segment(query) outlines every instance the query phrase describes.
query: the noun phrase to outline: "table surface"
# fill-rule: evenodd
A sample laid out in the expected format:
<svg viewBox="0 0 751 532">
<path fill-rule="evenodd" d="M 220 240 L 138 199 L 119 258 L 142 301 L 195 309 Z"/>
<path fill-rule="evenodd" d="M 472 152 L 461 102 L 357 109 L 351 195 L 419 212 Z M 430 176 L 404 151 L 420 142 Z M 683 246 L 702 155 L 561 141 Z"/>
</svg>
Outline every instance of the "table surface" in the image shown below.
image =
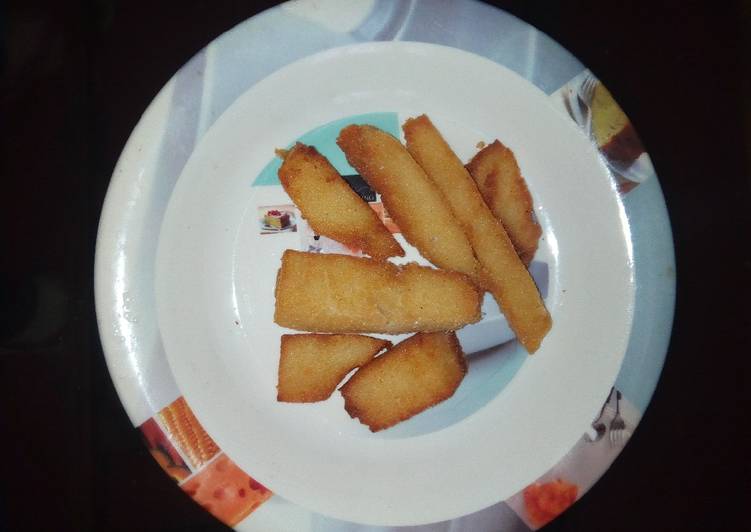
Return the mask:
<svg viewBox="0 0 751 532">
<path fill-rule="evenodd" d="M 125 141 L 153 96 L 180 66 L 215 37 L 272 3 L 177 1 L 154 2 L 101 0 L 12 2 L 0 3 L 0 104 L 2 183 L 0 198 L 0 412 L 3 471 L 0 496 L 0 530 L 227 530 L 182 493 L 152 459 L 126 416 L 107 372 L 96 327 L 93 299 L 93 255 L 98 218 L 110 176 Z M 595 487 L 546 531 L 635 530 L 735 530 L 751 494 L 749 463 L 748 394 L 749 313 L 746 306 L 751 263 L 749 252 L 749 168 L 751 160 L 750 3 L 730 2 L 594 2 L 500 1 L 494 3 L 541 29 L 571 51 L 612 89 L 638 129 L 658 171 L 673 225 L 678 276 L 678 293 L 675 326 L 664 372 L 651 404 L 627 448 Z"/>
</svg>

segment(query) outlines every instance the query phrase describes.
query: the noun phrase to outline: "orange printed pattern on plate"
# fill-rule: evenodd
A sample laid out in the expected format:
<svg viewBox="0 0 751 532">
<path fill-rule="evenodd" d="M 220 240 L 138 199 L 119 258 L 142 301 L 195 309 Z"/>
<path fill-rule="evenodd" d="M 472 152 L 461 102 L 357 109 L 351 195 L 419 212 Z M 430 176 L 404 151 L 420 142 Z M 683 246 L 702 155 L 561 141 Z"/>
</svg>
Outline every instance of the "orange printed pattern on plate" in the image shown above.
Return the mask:
<svg viewBox="0 0 751 532">
<path fill-rule="evenodd" d="M 158 416 L 173 443 L 189 461 L 191 466 L 194 470 L 199 468 L 216 455 L 220 449 L 200 424 L 183 397 L 181 397 L 160 411 Z"/>
<path fill-rule="evenodd" d="M 389 215 L 382 203 L 378 202 L 374 203 L 369 203 L 369 205 L 378 215 L 381 221 L 388 230 L 392 233 L 400 233 L 401 231 L 396 223 Z"/>
<path fill-rule="evenodd" d="M 563 512 L 576 501 L 578 493 L 578 487 L 574 484 L 556 478 L 555 481 L 544 483 L 535 483 L 524 489 L 523 495 L 525 507 L 530 521 L 534 526 L 542 526 L 551 521 Z"/>
<path fill-rule="evenodd" d="M 168 437 L 159 426 L 154 418 L 150 418 L 140 426 L 140 429 L 150 453 L 164 471 L 178 483 L 186 479 L 190 474 L 190 470 Z"/>
<path fill-rule="evenodd" d="M 272 496 L 271 492 L 244 472 L 223 453 L 187 481 L 181 485 L 182 489 L 200 505 L 221 521 L 230 526 L 236 525 Z"/>
</svg>

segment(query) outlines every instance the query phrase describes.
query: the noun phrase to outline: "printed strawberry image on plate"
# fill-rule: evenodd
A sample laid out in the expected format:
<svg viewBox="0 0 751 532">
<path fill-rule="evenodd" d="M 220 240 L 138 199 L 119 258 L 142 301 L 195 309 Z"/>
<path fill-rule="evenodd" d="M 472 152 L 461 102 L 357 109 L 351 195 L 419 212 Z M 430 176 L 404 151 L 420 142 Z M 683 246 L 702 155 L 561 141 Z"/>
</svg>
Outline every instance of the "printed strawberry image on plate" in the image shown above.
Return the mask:
<svg viewBox="0 0 751 532">
<path fill-rule="evenodd" d="M 541 527 L 549 522 L 562 513 L 576 501 L 578 494 L 578 487 L 574 484 L 556 478 L 555 482 L 535 483 L 525 488 L 523 494 L 525 507 L 530 521 L 533 525 Z"/>
</svg>

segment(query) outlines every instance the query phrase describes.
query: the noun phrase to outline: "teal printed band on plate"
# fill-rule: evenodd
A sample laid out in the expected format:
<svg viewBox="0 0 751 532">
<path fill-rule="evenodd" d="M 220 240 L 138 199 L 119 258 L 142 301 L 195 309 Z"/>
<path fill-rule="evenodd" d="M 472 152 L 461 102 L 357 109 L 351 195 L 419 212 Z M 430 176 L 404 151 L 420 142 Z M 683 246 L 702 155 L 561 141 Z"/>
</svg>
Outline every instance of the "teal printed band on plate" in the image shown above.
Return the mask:
<svg viewBox="0 0 751 532">
<path fill-rule="evenodd" d="M 399 138 L 400 131 L 398 116 L 392 112 L 382 112 L 357 115 L 335 120 L 312 130 L 299 137 L 298 141 L 305 144 L 314 146 L 321 154 L 325 156 L 341 175 L 349 175 L 358 173 L 348 163 L 343 153 L 336 144 L 336 139 L 340 130 L 350 124 L 365 124 L 374 126 Z M 276 156 L 264 168 L 253 182 L 251 186 L 281 186 L 277 173 L 281 165 L 281 160 Z M 290 148 L 294 143 L 287 144 L 286 148 Z"/>
</svg>

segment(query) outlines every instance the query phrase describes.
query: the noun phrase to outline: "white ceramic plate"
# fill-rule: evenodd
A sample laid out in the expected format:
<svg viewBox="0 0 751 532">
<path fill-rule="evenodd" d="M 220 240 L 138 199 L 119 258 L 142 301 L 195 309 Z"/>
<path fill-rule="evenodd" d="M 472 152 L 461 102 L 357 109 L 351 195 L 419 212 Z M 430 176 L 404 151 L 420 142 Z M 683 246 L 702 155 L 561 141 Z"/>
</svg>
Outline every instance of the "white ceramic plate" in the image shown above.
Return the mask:
<svg viewBox="0 0 751 532">
<path fill-rule="evenodd" d="M 433 522 L 467 514 L 507 498 L 547 471 L 579 440 L 603 401 L 603 388 L 613 385 L 628 343 L 634 305 L 634 275 L 630 233 L 621 200 L 596 149 L 539 89 L 508 69 L 479 56 L 448 47 L 420 43 L 388 42 L 346 46 L 316 54 L 284 67 L 249 89 L 220 117 L 193 152 L 170 199 L 160 237 L 156 269 L 157 310 L 165 351 L 178 385 L 208 433 L 235 462 L 278 495 L 314 511 L 353 522 L 395 525 Z M 329 122 L 368 113 L 385 112 L 406 116 L 429 113 L 463 159 L 472 154 L 477 141 L 500 139 L 514 150 L 535 200 L 544 235 L 541 252 L 550 268 L 547 303 L 555 324 L 537 354 L 526 359 L 506 387 L 493 386 L 494 372 L 481 364 L 470 364 L 470 376 L 444 410 L 432 415 L 429 427 L 421 427 L 420 415 L 413 419 L 413 429 L 394 436 L 370 433 L 344 412 L 338 393 L 326 403 L 307 405 L 278 404 L 275 391 L 280 335 L 285 331 L 272 322 L 274 281 L 282 250 L 300 245 L 294 232 L 272 238 L 258 234 L 257 209 L 278 193 L 280 188 L 251 186 L 273 158 L 274 150 Z"/>
<path fill-rule="evenodd" d="M 261 486 L 247 460 L 240 469 L 194 418 L 164 352 L 156 315 L 155 268 L 159 230 L 176 182 L 191 155 L 219 117 L 250 88 L 293 61 L 348 44 L 378 41 L 417 41 L 444 45 L 477 54 L 518 74 L 545 94 L 549 108 L 584 131 L 570 130 L 566 133 L 589 138 L 587 127 L 572 116 L 571 95 L 580 93 L 586 80 L 594 75 L 566 50 L 533 27 L 507 13 L 475 0 L 407 0 L 294 0 L 260 13 L 213 40 L 181 68 L 157 95 L 134 130 L 115 168 L 101 216 L 96 251 L 95 288 L 100 335 L 110 374 L 128 416 L 146 440 L 150 452 L 184 492 L 226 524 L 244 532 L 380 532 L 440 530 L 463 532 L 521 532 L 538 528 L 559 513 L 539 513 L 528 495 L 562 486 L 577 499 L 589 489 L 616 458 L 647 407 L 658 380 L 668 343 L 673 313 L 675 270 L 669 221 L 659 183 L 646 152 L 625 172 L 602 152 L 611 173 L 599 185 L 619 189 L 620 222 L 628 234 L 615 239 L 627 246 L 634 301 L 628 345 L 614 384 L 622 400 L 616 401 L 606 374 L 598 383 L 600 399 L 572 447 L 551 467 L 506 499 L 498 498 L 482 510 L 442 522 L 424 521 L 431 512 L 422 492 L 409 493 L 411 522 L 422 522 L 415 528 L 374 527 L 353 521 L 344 521 L 313 511 Z M 486 298 L 482 323 L 458 331 L 461 343 L 471 354 L 470 372 L 452 400 L 376 436 L 387 446 L 390 440 L 429 439 L 486 415 L 530 369 L 530 358 L 512 342 L 503 344 L 511 334 L 493 302 Z M 299 117 L 301 129 L 288 132 L 320 147 L 341 171 L 349 171 L 331 140 L 331 128 L 349 120 L 370 120 L 396 134 L 404 117 L 427 110 L 464 159 L 474 152 L 474 142 L 498 131 L 498 136 L 517 133 L 506 123 L 485 128 L 472 115 L 442 106 L 405 105 L 401 112 L 391 98 L 376 114 L 343 116 L 323 127 L 310 117 Z M 555 218 L 544 174 L 528 176 L 547 234 L 531 270 L 556 316 L 571 302 L 564 281 L 573 262 L 563 258 L 574 251 L 551 238 L 562 238 L 564 229 Z M 291 208 L 288 199 L 273 185 L 274 171 L 272 162 L 243 192 L 269 208 Z M 287 239 L 291 247 L 308 248 L 310 233 L 298 216 L 296 230 L 262 236 L 277 241 Z M 335 421 L 348 439 L 370 437 L 355 421 L 339 417 Z M 593 427 L 609 423 L 618 410 L 626 421 L 626 431 L 597 433 Z M 485 503 L 453 489 L 453 508 L 477 508 Z M 468 80 L 454 79 L 458 95 L 478 89 Z M 620 356 L 621 345 L 614 340 L 601 355 L 607 359 Z M 474 456 L 461 449 L 467 475 L 481 469 L 473 465 Z M 554 405 L 543 388 L 534 400 L 538 407 Z M 541 160 L 538 153 L 524 153 L 523 170 Z M 535 461 L 525 453 L 512 457 L 495 448 L 504 460 Z M 343 505 L 357 500 L 357 492 L 342 493 Z M 412 469 L 389 481 L 397 489 Z M 314 491 L 322 479 L 316 477 L 314 486 L 300 486 L 300 491 Z M 475 476 L 499 475 L 495 466 Z M 188 285 L 185 290 L 194 295 L 201 285 Z M 542 460 L 557 453 L 553 449 L 535 458 Z M 374 72 L 371 80 L 376 82 L 388 72 Z M 253 271 L 254 260 L 237 261 Z M 330 408 L 338 416 L 342 413 L 333 399 Z M 324 412 L 318 409 L 312 423 L 319 423 Z M 585 231 L 578 243 L 585 247 L 589 233 Z M 223 446 L 232 444 L 220 430 Z M 570 394 L 580 396 L 579 388 L 569 387 Z M 252 260 L 252 249 L 239 247 Z M 253 322 L 246 317 L 234 328 Z M 501 431 L 510 417 L 496 425 Z M 236 417 L 245 423 L 246 410 Z M 272 139 L 275 146 L 286 140 Z"/>
</svg>

